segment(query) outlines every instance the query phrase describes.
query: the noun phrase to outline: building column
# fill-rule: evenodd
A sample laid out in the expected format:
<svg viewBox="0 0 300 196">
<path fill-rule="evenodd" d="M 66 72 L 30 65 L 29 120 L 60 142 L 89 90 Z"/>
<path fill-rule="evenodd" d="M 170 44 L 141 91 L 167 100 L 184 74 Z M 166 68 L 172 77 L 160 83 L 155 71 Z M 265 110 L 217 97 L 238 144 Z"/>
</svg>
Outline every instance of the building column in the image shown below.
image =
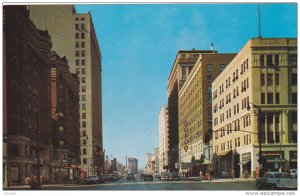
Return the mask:
<svg viewBox="0 0 300 196">
<path fill-rule="evenodd" d="M 284 133 L 282 136 L 282 143 L 285 144 L 289 143 L 290 134 L 289 129 L 288 117 L 289 111 L 283 111 L 282 124 L 282 130 Z"/>
<path fill-rule="evenodd" d="M 4 180 L 3 184 L 3 188 L 9 187 L 8 186 L 8 178 L 7 180 L 8 176 L 7 167 L 7 162 L 4 162 L 3 167 L 4 171 L 3 176 Z"/>
</svg>

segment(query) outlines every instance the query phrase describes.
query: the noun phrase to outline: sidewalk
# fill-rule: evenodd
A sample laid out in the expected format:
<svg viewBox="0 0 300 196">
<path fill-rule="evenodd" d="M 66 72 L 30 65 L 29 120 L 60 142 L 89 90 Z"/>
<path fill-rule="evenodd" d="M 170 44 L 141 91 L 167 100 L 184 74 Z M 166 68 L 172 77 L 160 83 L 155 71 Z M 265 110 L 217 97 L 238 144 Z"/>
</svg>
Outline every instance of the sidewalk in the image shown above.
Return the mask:
<svg viewBox="0 0 300 196">
<path fill-rule="evenodd" d="M 222 178 L 216 177 L 211 180 L 213 181 L 211 181 L 207 179 L 203 179 L 203 177 L 201 177 L 197 176 L 199 177 L 188 177 L 181 179 L 184 181 L 196 181 L 211 182 L 230 182 L 245 181 L 255 181 L 255 178 L 247 178 L 249 179 L 241 178 L 233 178 L 235 179 L 229 178 Z"/>
</svg>

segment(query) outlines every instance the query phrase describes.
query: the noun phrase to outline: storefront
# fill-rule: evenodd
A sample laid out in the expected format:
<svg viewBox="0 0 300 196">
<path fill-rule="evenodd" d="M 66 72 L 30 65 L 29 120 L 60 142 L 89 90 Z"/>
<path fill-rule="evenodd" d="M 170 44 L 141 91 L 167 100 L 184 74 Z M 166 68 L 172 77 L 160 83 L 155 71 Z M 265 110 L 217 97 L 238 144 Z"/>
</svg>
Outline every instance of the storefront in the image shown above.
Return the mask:
<svg viewBox="0 0 300 196">
<path fill-rule="evenodd" d="M 281 167 L 282 168 L 285 168 L 284 153 L 279 151 L 271 151 L 269 152 L 262 152 L 263 164 L 263 170 L 266 171 L 279 171 Z"/>
<path fill-rule="evenodd" d="M 297 169 L 297 151 L 290 151 L 289 154 L 290 154 L 289 158 L 290 156 L 289 164 L 289 168 L 292 169 Z"/>
<path fill-rule="evenodd" d="M 240 168 L 242 172 L 242 175 L 239 177 L 246 177 L 255 176 L 255 175 L 251 170 L 251 152 L 246 152 L 248 153 L 242 153 L 241 156 L 241 162 L 239 164 L 241 168 Z"/>
</svg>

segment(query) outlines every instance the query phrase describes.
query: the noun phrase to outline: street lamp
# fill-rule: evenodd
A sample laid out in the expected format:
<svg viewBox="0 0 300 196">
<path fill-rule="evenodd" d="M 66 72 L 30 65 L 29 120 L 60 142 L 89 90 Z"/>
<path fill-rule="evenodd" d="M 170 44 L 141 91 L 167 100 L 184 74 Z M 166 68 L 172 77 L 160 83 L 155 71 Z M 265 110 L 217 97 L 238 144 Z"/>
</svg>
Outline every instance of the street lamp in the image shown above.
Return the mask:
<svg viewBox="0 0 300 196">
<path fill-rule="evenodd" d="M 258 127 L 257 125 L 259 140 L 259 160 L 258 158 L 259 166 L 259 177 L 263 176 L 262 175 L 263 166 L 262 155 L 262 150 L 261 152 L 262 144 L 262 132 L 260 128 L 261 112 L 261 108 L 253 103 L 249 102 L 248 103 L 247 110 L 250 111 L 251 109 L 250 104 L 254 106 L 253 107 L 257 109 L 258 119 L 258 123 L 257 121 Z"/>
</svg>

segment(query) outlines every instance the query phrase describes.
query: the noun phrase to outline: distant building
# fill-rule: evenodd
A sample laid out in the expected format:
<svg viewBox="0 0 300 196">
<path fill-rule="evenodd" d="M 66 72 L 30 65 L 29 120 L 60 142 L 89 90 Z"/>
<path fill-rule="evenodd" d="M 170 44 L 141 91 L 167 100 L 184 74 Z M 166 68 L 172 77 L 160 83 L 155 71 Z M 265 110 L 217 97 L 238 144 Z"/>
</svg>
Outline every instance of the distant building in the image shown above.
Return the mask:
<svg viewBox="0 0 300 196">
<path fill-rule="evenodd" d="M 176 57 L 171 71 L 168 80 L 168 96 L 169 126 L 169 137 L 168 142 L 169 140 L 168 163 L 168 170 L 173 171 L 178 170 L 179 156 L 179 140 L 178 136 L 179 134 L 178 119 L 179 121 L 178 114 L 178 98 L 179 92 L 184 83 L 188 77 L 194 66 L 197 60 L 198 60 L 199 54 L 204 53 L 216 53 L 216 51 L 210 50 L 198 50 L 192 49 L 194 50 L 183 50 L 179 51 Z M 177 165 L 175 168 L 175 164 Z"/>
<path fill-rule="evenodd" d="M 51 36 L 53 44 L 53 50 L 59 54 L 67 57 L 71 72 L 79 74 L 80 82 L 79 90 L 80 100 L 80 141 L 82 177 L 94 175 L 96 173 L 103 172 L 104 168 L 104 156 L 102 130 L 102 72 L 101 55 L 91 15 L 90 13 L 84 14 L 77 14 L 74 5 L 29 5 L 30 17 L 36 26 L 41 29 L 48 30 Z"/>
<path fill-rule="evenodd" d="M 21 184 L 25 184 L 24 180 L 27 176 L 38 175 L 38 163 L 40 163 L 40 173 L 44 175 L 45 180 L 51 180 L 52 142 L 52 134 L 51 121 L 49 117 L 51 112 L 50 107 L 50 53 L 52 45 L 48 32 L 37 29 L 29 18 L 29 13 L 26 6 L 9 6 L 7 5 L 3 7 L 3 34 L 5 41 L 3 52 L 5 60 L 3 66 L 6 71 L 5 79 L 6 99 L 6 106 L 3 119 L 4 119 L 3 135 L 4 141 L 3 145 L 4 155 L 3 163 L 4 173 L 4 185 L 7 186 Z"/>
<path fill-rule="evenodd" d="M 212 82 L 225 68 L 235 56 L 237 54 L 202 53 L 204 54 L 199 54 L 199 57 L 188 77 L 179 92 L 179 151 L 180 171 L 187 173 L 192 176 L 198 176 L 200 171 L 204 173 L 209 172 L 207 167 L 211 161 L 212 150 L 209 142 L 205 142 L 205 135 L 207 134 L 208 130 L 212 128 L 212 106 L 211 108 L 212 100 Z"/>
<path fill-rule="evenodd" d="M 213 97 L 213 165 L 216 175 L 234 170 L 235 177 L 242 177 L 246 172 L 256 178 L 259 168 L 264 172 L 268 170 L 275 171 L 283 170 L 287 171 L 291 168 L 297 168 L 297 56 L 297 39 L 279 38 L 259 38 L 257 39 L 250 39 L 237 55 L 219 76 L 214 80 L 212 85 Z M 262 166 L 261 169 L 258 162 L 259 156 L 259 139 L 260 131 L 262 134 L 261 162 Z"/>
<path fill-rule="evenodd" d="M 159 170 L 160 172 L 169 170 L 168 169 L 168 150 L 169 152 L 168 139 L 169 130 L 168 121 L 168 108 L 166 104 L 165 106 L 163 106 L 159 115 Z"/>
<path fill-rule="evenodd" d="M 138 174 L 138 160 L 135 158 L 128 158 L 128 167 L 127 165 L 128 174 Z"/>
</svg>

